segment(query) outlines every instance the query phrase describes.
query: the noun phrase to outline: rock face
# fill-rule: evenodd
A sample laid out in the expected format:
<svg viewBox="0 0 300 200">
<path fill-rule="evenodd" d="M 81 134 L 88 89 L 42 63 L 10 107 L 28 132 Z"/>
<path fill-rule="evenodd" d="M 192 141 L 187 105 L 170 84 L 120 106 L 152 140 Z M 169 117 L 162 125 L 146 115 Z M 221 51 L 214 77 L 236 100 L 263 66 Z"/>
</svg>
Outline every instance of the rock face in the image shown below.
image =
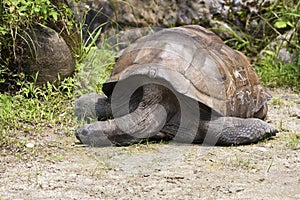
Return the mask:
<svg viewBox="0 0 300 200">
<path fill-rule="evenodd" d="M 272 0 L 236 0 L 232 1 L 220 0 L 192 0 L 188 1 L 182 0 L 146 1 L 147 0 L 129 0 L 125 1 L 113 0 L 98 0 L 94 1 L 84 0 L 77 3 L 70 3 L 70 6 L 75 13 L 82 18 L 83 11 L 93 13 L 98 10 L 101 10 L 98 13 L 98 23 L 96 18 L 91 26 L 95 26 L 95 23 L 99 25 L 103 22 L 104 16 L 111 20 L 115 26 L 124 28 L 131 27 L 167 27 L 192 24 L 198 24 L 206 27 L 219 28 L 221 26 L 227 28 L 231 26 L 227 24 L 223 23 L 228 20 L 232 23 L 243 29 L 248 24 L 248 29 L 251 28 L 255 29 L 258 22 L 254 20 L 249 22 L 247 16 L 244 16 L 245 13 L 251 15 L 258 12 L 261 8 L 269 6 Z M 243 15 L 239 12 L 243 10 Z M 91 18 L 88 14 L 87 18 Z"/>
<path fill-rule="evenodd" d="M 34 77 L 38 73 L 37 83 L 54 82 L 58 80 L 58 77 L 63 78 L 70 76 L 74 72 L 75 68 L 75 61 L 73 57 L 69 48 L 64 40 L 58 33 L 51 29 L 45 26 L 41 25 L 36 25 L 23 37 L 26 38 L 22 41 L 24 50 L 24 53 L 19 59 L 22 64 L 25 73 Z"/>
</svg>

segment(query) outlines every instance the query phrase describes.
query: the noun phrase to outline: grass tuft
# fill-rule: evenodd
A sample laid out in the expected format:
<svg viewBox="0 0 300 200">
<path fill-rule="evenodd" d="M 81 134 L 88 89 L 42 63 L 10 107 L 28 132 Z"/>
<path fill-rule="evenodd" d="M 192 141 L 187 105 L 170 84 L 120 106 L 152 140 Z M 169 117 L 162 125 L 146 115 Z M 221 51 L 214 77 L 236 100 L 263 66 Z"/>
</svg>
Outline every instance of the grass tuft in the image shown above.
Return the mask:
<svg viewBox="0 0 300 200">
<path fill-rule="evenodd" d="M 291 88 L 295 91 L 297 91 L 300 87 L 300 65 L 297 63 L 284 63 L 280 61 L 278 61 L 274 55 L 268 55 L 264 57 L 261 57 L 259 60 L 258 67 L 256 68 L 257 74 L 261 77 L 261 81 L 267 86 L 272 87 L 287 87 Z"/>
<path fill-rule="evenodd" d="M 0 131 L 0 149 L 5 149 L 14 152 L 25 151 L 27 142 L 28 141 L 43 133 L 46 129 L 52 128 L 65 130 L 66 133 L 70 133 L 70 130 L 74 124 L 72 101 L 72 95 L 67 92 L 61 90 L 64 84 L 60 87 L 56 88 L 52 85 L 46 84 L 42 87 L 35 86 L 34 83 L 26 83 L 17 94 L 13 96 L 9 94 L 0 94 L 0 122 L 1 126 Z M 68 84 L 68 81 L 63 82 Z"/>
<path fill-rule="evenodd" d="M 292 133 L 288 135 L 287 143 L 286 146 L 294 150 L 299 150 L 300 148 L 300 134 L 298 133 L 299 134 L 295 133 Z"/>
</svg>

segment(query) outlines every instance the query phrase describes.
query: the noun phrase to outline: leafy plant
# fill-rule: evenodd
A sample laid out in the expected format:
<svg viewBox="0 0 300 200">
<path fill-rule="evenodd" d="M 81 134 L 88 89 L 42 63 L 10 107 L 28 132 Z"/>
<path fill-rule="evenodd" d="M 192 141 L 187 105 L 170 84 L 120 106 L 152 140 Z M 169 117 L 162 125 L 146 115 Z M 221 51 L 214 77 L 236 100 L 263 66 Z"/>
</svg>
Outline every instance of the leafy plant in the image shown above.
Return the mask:
<svg viewBox="0 0 300 200">
<path fill-rule="evenodd" d="M 0 2 L 0 70 L 0 88 L 4 93 L 0 95 L 0 149 L 7 150 L 14 152 L 22 152 L 27 150 L 26 144 L 29 139 L 41 134 L 50 127 L 53 130 L 62 130 L 66 133 L 73 134 L 72 129 L 76 124 L 73 117 L 73 109 L 72 102 L 75 96 L 79 95 L 83 92 L 88 92 L 95 91 L 100 92 L 102 84 L 108 75 L 115 60 L 115 53 L 106 49 L 99 50 L 95 47 L 95 43 L 101 32 L 101 24 L 95 31 L 90 34 L 91 42 L 86 46 L 81 39 L 79 39 L 77 49 L 74 50 L 77 61 L 77 72 L 74 76 L 63 80 L 59 80 L 60 85 L 56 85 L 48 83 L 41 86 L 37 86 L 36 82 L 38 74 L 32 78 L 33 82 L 26 81 L 25 75 L 23 74 L 16 55 L 23 52 L 19 44 L 20 37 L 22 40 L 22 34 L 34 24 L 39 23 L 63 29 L 58 31 L 61 35 L 66 29 L 68 34 L 72 37 L 72 31 L 75 25 L 76 30 L 83 27 L 83 24 L 74 25 L 73 21 L 69 19 L 72 14 L 64 4 L 60 4 L 61 0 L 39 0 L 35 1 L 15 0 L 5 0 Z M 88 87 L 82 90 L 84 86 L 81 80 L 88 81 Z M 14 93 L 9 92 L 14 89 Z"/>
<path fill-rule="evenodd" d="M 100 25 L 98 20 L 97 22 L 97 15 L 107 15 L 104 13 L 102 13 L 102 8 L 93 14 L 96 16 L 88 16 L 93 19 L 91 19 L 90 24 L 85 24 L 88 13 L 89 15 L 89 10 L 84 13 L 82 17 L 83 19 L 79 22 L 80 38 L 81 38 L 79 56 L 77 68 L 77 72 L 75 76 L 77 83 L 78 83 L 75 88 L 76 96 L 85 93 L 89 93 L 94 92 L 101 93 L 102 85 L 111 73 L 112 68 L 115 63 L 116 52 L 112 50 L 111 46 L 105 42 L 103 35 L 101 35 L 103 27 L 104 29 L 108 22 L 104 22 Z M 110 16 L 105 16 L 108 18 Z"/>
</svg>

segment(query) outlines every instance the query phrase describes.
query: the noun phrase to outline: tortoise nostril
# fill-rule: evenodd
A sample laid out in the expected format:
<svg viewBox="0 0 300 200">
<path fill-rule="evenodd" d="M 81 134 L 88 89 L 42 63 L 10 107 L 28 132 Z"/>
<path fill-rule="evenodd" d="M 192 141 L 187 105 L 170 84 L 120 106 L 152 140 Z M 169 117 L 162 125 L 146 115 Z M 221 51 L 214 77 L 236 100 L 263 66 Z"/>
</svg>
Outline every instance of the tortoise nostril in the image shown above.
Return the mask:
<svg viewBox="0 0 300 200">
<path fill-rule="evenodd" d="M 77 130 L 75 133 L 76 138 L 80 141 L 82 142 L 81 139 L 82 136 L 86 136 L 88 132 L 85 130 Z"/>
<path fill-rule="evenodd" d="M 78 137 L 79 137 L 80 132 L 78 130 L 75 132 L 75 136 Z"/>
</svg>

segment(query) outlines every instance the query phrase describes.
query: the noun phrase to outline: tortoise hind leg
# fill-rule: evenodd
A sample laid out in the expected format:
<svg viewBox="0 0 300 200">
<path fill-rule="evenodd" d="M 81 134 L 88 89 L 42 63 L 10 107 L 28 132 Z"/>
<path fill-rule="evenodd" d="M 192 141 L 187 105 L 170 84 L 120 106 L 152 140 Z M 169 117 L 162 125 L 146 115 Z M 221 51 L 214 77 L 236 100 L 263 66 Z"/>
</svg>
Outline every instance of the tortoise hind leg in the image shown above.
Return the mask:
<svg viewBox="0 0 300 200">
<path fill-rule="evenodd" d="M 247 118 L 247 119 L 231 117 L 221 117 L 209 122 L 209 128 L 207 129 L 207 133 L 211 139 L 211 137 L 215 139 L 217 145 L 238 145 L 254 143 L 258 142 L 258 141 L 275 135 L 278 131 L 272 126 L 266 122 L 262 120 L 255 118 Z"/>
</svg>

